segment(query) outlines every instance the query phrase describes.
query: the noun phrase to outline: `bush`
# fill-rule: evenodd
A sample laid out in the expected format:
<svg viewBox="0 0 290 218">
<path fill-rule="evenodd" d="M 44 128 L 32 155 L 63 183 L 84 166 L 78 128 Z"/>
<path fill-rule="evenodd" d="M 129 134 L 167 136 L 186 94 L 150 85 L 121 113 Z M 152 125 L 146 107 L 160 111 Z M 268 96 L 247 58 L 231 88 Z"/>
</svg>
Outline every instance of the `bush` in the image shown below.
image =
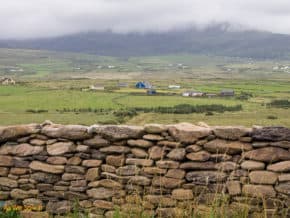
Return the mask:
<svg viewBox="0 0 290 218">
<path fill-rule="evenodd" d="M 41 110 L 33 109 L 27 109 L 26 112 L 29 113 L 46 113 L 49 111 L 47 110 L 39 109 Z"/>
<path fill-rule="evenodd" d="M 267 116 L 267 119 L 272 119 L 270 120 L 278 119 L 278 117 L 271 115 Z"/>
<path fill-rule="evenodd" d="M 276 100 L 270 101 L 272 102 L 268 104 L 269 107 L 284 108 L 290 108 L 290 101 L 285 99 L 281 99 L 283 100 Z"/>
</svg>

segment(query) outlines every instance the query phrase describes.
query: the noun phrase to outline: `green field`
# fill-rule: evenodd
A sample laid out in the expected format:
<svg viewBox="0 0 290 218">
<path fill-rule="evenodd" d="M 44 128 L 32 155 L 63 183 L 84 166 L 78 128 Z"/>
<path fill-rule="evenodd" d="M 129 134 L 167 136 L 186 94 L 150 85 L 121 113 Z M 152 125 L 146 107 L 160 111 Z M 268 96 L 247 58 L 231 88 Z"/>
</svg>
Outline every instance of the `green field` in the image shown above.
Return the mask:
<svg viewBox="0 0 290 218">
<path fill-rule="evenodd" d="M 265 105 L 276 99 L 290 99 L 290 74 L 284 70 L 273 70 L 273 66 L 288 65 L 288 60 L 254 60 L 234 58 L 184 55 L 179 55 L 148 57 L 135 57 L 125 58 L 103 57 L 93 55 L 24 50 L 0 49 L 0 76 L 8 76 L 13 78 L 17 81 L 17 86 L 0 86 L 0 125 L 4 125 L 35 122 L 40 123 L 47 119 L 57 123 L 69 123 L 90 125 L 97 123 L 116 123 L 141 124 L 155 122 L 161 123 L 188 122 L 196 123 L 202 121 L 214 125 L 282 125 L 290 127 L 290 108 L 270 108 Z M 115 113 L 138 108 L 144 108 L 173 107 L 180 104 L 197 105 L 210 105 L 215 104 L 226 106 L 242 105 L 241 111 L 219 113 L 215 111 L 211 114 L 204 113 L 172 114 L 139 111 L 131 116 L 118 117 Z M 229 98 L 194 98 L 182 97 L 181 93 L 186 90 L 195 90 L 212 93 L 218 93 L 223 89 L 234 89 L 237 96 Z M 159 94 L 155 96 L 146 96 L 145 91 L 134 88 L 134 84 L 141 80 L 148 80 L 153 84 Z M 101 84 L 105 87 L 105 91 L 83 91 L 93 84 Z M 171 84 L 178 84 L 183 87 L 179 90 L 170 90 L 166 87 Z M 117 88 L 117 82 L 125 82 L 130 85 L 126 88 Z M 244 100 L 238 98 L 243 92 L 250 93 L 250 97 Z"/>
</svg>

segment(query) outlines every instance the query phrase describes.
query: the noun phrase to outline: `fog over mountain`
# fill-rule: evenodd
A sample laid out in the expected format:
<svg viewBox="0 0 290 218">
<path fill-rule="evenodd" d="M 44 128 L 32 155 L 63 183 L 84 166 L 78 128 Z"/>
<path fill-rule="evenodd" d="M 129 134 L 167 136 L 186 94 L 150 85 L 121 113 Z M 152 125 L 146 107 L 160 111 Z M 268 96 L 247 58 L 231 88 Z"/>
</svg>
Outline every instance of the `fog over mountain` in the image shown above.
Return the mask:
<svg viewBox="0 0 290 218">
<path fill-rule="evenodd" d="M 288 57 L 290 53 L 290 1 L 286 0 L 202 0 L 168 0 L 164 1 L 148 0 L 144 1 L 128 0 L 61 0 L 9 0 L 1 3 L 0 12 L 0 47 L 11 48 L 25 48 L 92 53 L 102 55 L 124 56 L 137 55 L 152 55 L 176 53 L 208 54 L 234 56 L 262 58 L 281 58 Z"/>
</svg>

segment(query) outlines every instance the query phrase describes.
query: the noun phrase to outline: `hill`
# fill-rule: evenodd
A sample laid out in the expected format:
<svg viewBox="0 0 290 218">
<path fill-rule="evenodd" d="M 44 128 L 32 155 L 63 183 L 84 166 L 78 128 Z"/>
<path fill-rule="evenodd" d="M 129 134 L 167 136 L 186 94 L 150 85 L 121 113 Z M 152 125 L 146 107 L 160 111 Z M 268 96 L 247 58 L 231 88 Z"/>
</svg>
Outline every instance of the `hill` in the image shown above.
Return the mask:
<svg viewBox="0 0 290 218">
<path fill-rule="evenodd" d="M 215 55 L 238 57 L 247 57 L 260 59 L 271 58 L 280 59 L 288 58 L 290 53 L 290 35 L 275 34 L 267 32 L 251 31 L 230 31 L 222 26 L 215 26 L 202 30 L 192 29 L 171 31 L 162 33 L 129 33 L 125 34 L 115 33 L 109 31 L 105 32 L 92 32 L 75 34 L 52 38 L 25 40 L 20 41 L 12 40 L 0 41 L 0 47 L 5 48 L 18 48 L 41 49 L 55 51 L 78 52 L 100 55 L 113 56 L 142 56 L 176 54 L 181 53 Z"/>
</svg>

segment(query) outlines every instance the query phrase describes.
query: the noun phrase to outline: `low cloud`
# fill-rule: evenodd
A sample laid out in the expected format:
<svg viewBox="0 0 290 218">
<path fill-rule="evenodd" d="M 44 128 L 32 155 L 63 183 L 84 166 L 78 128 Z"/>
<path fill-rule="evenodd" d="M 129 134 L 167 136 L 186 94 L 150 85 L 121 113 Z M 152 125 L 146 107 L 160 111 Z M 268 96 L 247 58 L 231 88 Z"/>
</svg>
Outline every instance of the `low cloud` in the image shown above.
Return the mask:
<svg viewBox="0 0 290 218">
<path fill-rule="evenodd" d="M 148 0 L 144 1 L 138 0 L 51 0 L 10 0 L 1 2 L 0 13 L 0 25 L 1 27 L 0 38 L 18 38 L 16 39 L 29 38 L 50 37 L 81 32 L 94 31 L 104 31 L 109 30 L 120 33 L 135 32 L 157 32 L 167 31 L 172 29 L 192 27 L 204 28 L 215 23 L 228 23 L 233 29 L 249 29 L 267 31 L 278 33 L 290 34 L 290 0 L 214 0 L 168 0 L 164 1 Z"/>
</svg>

